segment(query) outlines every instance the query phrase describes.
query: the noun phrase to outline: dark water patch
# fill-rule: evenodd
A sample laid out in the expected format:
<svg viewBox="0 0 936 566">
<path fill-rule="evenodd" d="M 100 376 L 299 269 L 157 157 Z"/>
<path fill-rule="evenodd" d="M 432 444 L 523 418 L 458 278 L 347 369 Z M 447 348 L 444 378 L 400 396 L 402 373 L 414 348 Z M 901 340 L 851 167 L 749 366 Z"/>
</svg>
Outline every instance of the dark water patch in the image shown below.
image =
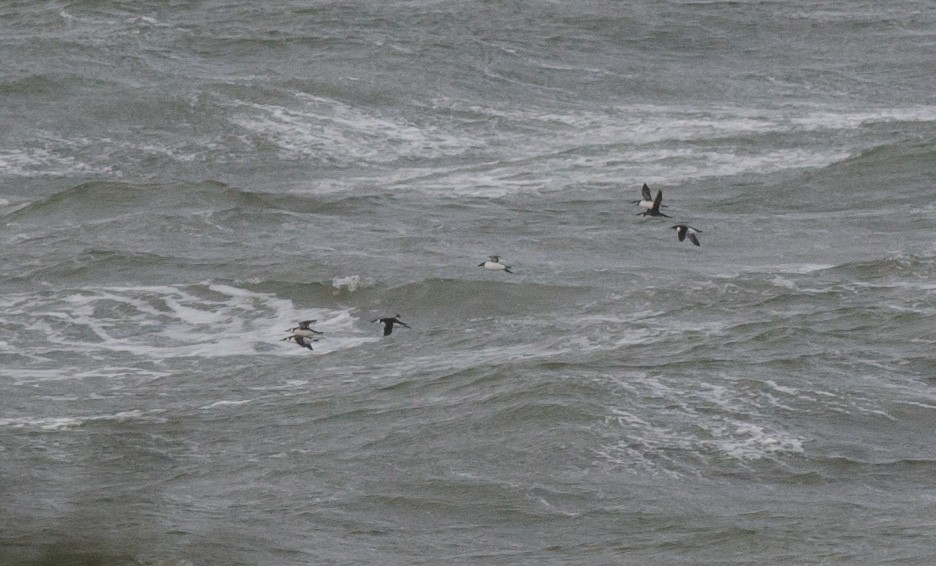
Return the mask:
<svg viewBox="0 0 936 566">
<path fill-rule="evenodd" d="M 936 176 L 936 149 L 932 142 L 905 142 L 876 147 L 862 152 L 856 156 L 833 164 L 818 172 L 805 174 L 799 187 L 789 187 L 771 193 L 772 200 L 779 202 L 795 202 L 801 205 L 808 203 L 809 209 L 819 211 L 846 211 L 850 212 L 880 210 L 884 213 L 897 215 L 905 220 L 906 216 L 929 204 L 931 180 Z"/>
<path fill-rule="evenodd" d="M 7 222 L 19 225 L 26 223 L 55 226 L 68 223 L 85 223 L 111 219 L 126 219 L 126 230 L 132 230 L 135 219 L 142 224 L 156 212 L 165 211 L 167 218 L 199 212 L 221 215 L 234 211 L 242 215 L 256 215 L 274 211 L 283 213 L 339 215 L 373 211 L 383 206 L 389 197 L 382 195 L 353 194 L 349 196 L 319 197 L 302 195 L 278 194 L 252 190 L 211 180 L 188 184 L 143 184 L 109 181 L 93 181 L 73 186 L 20 207 L 6 215 Z"/>
<path fill-rule="evenodd" d="M 880 487 L 884 486 L 898 478 L 902 481 L 918 481 L 927 485 L 936 486 L 936 481 L 933 480 L 933 474 L 936 469 L 936 459 L 916 458 L 908 458 L 892 460 L 875 460 L 871 454 L 855 454 L 851 455 L 829 456 L 820 460 L 830 481 L 864 481 Z"/>
<path fill-rule="evenodd" d="M 792 170 L 785 173 L 758 177 L 747 175 L 729 181 L 738 185 L 714 205 L 722 211 L 738 213 L 757 212 L 809 214 L 827 219 L 829 214 L 848 216 L 858 228 L 873 220 L 894 218 L 902 225 L 919 214 L 930 204 L 929 191 L 930 181 L 936 174 L 936 151 L 931 141 L 920 141 L 909 135 L 892 142 L 861 150 L 856 155 L 836 161 L 817 170 Z M 798 148 L 804 133 L 771 132 L 753 137 L 748 136 L 732 143 L 741 145 L 756 144 L 751 149 L 756 154 L 762 152 L 764 145 Z M 821 132 L 808 132 L 821 140 L 830 135 Z M 851 127 L 847 116 L 842 116 L 842 127 Z M 852 232 L 853 226 L 843 230 L 843 236 Z M 920 126 L 929 129 L 930 119 Z M 885 121 L 879 128 L 892 125 Z"/>
<path fill-rule="evenodd" d="M 0 95 L 12 97 L 10 103 L 18 104 L 17 96 L 30 100 L 34 103 L 43 98 L 55 99 L 70 92 L 74 94 L 79 93 L 84 89 L 95 90 L 106 86 L 105 82 L 86 77 L 70 77 L 68 81 L 63 81 L 61 75 L 49 73 L 33 73 L 14 78 L 8 78 L 0 83 Z M 23 110 L 28 110 L 24 103 Z"/>
<path fill-rule="evenodd" d="M 173 187 L 169 192 L 172 196 L 166 204 L 210 212 L 214 215 L 225 215 L 233 212 L 248 216 L 273 211 L 293 215 L 298 221 L 306 217 L 310 228 L 314 228 L 315 215 L 339 216 L 376 213 L 396 203 L 394 195 L 365 187 L 349 191 L 324 192 L 320 195 L 314 191 L 315 182 L 311 179 L 309 192 L 293 191 L 282 193 L 255 190 L 213 180 L 209 180 L 191 186 Z"/>
<path fill-rule="evenodd" d="M 490 273 L 492 280 L 428 279 L 389 288 L 382 293 L 382 300 L 411 312 L 434 313 L 447 319 L 463 319 L 492 316 L 520 316 L 550 311 L 558 304 L 569 304 L 588 292 L 588 287 L 536 284 L 522 281 L 518 276 L 505 273 Z"/>
<path fill-rule="evenodd" d="M 437 527 L 441 521 L 450 528 L 456 525 L 514 525 L 535 523 L 553 514 L 529 499 L 524 492 L 525 488 L 484 479 L 460 479 L 456 477 L 417 483 L 404 482 L 389 486 L 396 494 L 370 494 L 357 497 L 345 507 L 347 512 L 371 514 L 378 523 L 386 523 L 407 529 Z"/>
<path fill-rule="evenodd" d="M 333 194 L 313 195 L 293 194 L 288 197 L 288 202 L 284 204 L 284 208 L 297 213 L 338 216 L 361 214 L 386 214 L 388 209 L 400 207 L 400 205 L 391 193 L 381 192 L 376 189 L 365 187 L 347 192 L 337 192 Z"/>
<path fill-rule="evenodd" d="M 22 222 L 49 223 L 53 225 L 65 222 L 80 223 L 119 216 L 140 214 L 142 208 L 147 201 L 146 194 L 147 187 L 125 183 L 92 181 L 78 185 L 31 203 L 7 216 L 7 221 Z"/>
<path fill-rule="evenodd" d="M 167 273 L 179 273 L 181 262 L 176 258 L 170 258 L 154 254 L 127 252 L 111 250 L 87 250 L 72 258 L 53 265 L 39 268 L 20 275 L 10 277 L 7 282 L 14 285 L 40 281 L 53 285 L 73 285 L 80 282 L 97 283 L 104 281 L 114 284 L 138 283 L 147 279 L 151 282 L 171 280 L 172 276 L 166 277 Z M 198 269 L 193 263 L 192 268 Z"/>
<path fill-rule="evenodd" d="M 901 254 L 882 257 L 871 260 L 846 263 L 823 271 L 821 275 L 831 275 L 838 276 L 841 280 L 859 282 L 877 282 L 886 283 L 891 280 L 897 289 L 902 285 L 910 285 L 909 281 L 920 280 L 930 282 L 936 274 L 936 258 L 928 256 L 922 256 Z"/>
<path fill-rule="evenodd" d="M 207 180 L 190 186 L 180 187 L 173 187 L 169 192 L 172 200 L 169 204 L 191 209 L 207 211 L 213 213 L 229 210 L 233 207 L 248 211 L 260 211 L 268 209 L 277 210 L 289 209 L 283 206 L 288 201 L 284 196 L 269 193 L 261 192 L 213 180 Z"/>
<path fill-rule="evenodd" d="M 61 542 L 49 542 L 49 538 L 57 538 L 44 531 L 21 537 L 19 541 L 10 543 L 0 542 L 0 563 L 23 566 L 139 566 L 140 562 L 131 552 L 121 547 L 126 546 L 128 541 L 89 540 L 82 538 L 72 538 L 66 535 Z"/>
</svg>

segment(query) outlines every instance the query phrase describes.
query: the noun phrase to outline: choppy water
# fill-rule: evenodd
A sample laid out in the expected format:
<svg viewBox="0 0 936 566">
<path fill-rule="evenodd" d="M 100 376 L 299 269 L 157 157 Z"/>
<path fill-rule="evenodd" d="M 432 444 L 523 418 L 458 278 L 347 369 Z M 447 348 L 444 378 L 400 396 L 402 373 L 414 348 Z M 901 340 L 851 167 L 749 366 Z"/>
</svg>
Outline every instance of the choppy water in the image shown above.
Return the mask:
<svg viewBox="0 0 936 566">
<path fill-rule="evenodd" d="M 931 564 L 936 549 L 936 242 L 936 4 L 930 1 L 841 2 L 247 2 L 236 0 L 146 3 L 7 1 L 0 9 L 0 473 L 0 562 L 7 564 L 810 564 Z M 638 217 L 635 200 L 643 183 L 664 191 L 669 219 Z M 324 334 L 312 352 L 281 340 L 295 321 L 312 318 Z M 411 325 L 383 339 L 371 319 L 398 313 Z M 676 239 L 676 221 L 701 228 L 701 248 Z M 492 253 L 513 265 L 513 275 L 476 267 Z"/>
</svg>

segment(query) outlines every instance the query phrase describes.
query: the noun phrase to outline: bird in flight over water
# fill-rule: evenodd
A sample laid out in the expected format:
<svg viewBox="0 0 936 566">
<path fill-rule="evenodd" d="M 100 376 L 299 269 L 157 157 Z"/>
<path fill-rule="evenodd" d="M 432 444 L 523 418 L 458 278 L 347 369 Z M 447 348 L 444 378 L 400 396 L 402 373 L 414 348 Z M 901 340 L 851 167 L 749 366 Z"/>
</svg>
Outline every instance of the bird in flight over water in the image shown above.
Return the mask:
<svg viewBox="0 0 936 566">
<path fill-rule="evenodd" d="M 396 316 L 392 317 L 386 317 L 373 320 L 370 322 L 375 323 L 379 322 L 383 327 L 383 335 L 387 336 L 391 334 L 395 324 L 398 324 L 406 328 L 410 328 L 410 326 L 405 323 L 398 318 L 401 315 L 397 314 Z"/>
</svg>

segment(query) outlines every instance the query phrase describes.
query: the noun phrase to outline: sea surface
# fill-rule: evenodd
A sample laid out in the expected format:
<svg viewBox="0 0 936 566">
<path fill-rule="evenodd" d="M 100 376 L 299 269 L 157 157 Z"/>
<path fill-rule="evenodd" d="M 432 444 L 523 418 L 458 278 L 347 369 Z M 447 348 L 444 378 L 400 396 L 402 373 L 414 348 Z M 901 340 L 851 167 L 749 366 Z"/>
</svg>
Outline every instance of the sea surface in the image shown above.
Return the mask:
<svg viewBox="0 0 936 566">
<path fill-rule="evenodd" d="M 112 566 L 542 564 L 648 565 L 935 564 L 936 545 L 936 1 L 475 0 L 291 1 L 8 0 L 0 9 L 0 565 Z M 311 319 L 321 335 L 311 351 L 284 340 L 298 321 Z M 663 192 L 663 217 L 638 216 L 642 184 Z M 407 324 L 384 338 L 373 318 L 397 315 Z M 670 228 L 682 222 L 701 230 L 698 248 Z M 513 273 L 478 268 L 491 254 L 500 256 Z"/>
</svg>

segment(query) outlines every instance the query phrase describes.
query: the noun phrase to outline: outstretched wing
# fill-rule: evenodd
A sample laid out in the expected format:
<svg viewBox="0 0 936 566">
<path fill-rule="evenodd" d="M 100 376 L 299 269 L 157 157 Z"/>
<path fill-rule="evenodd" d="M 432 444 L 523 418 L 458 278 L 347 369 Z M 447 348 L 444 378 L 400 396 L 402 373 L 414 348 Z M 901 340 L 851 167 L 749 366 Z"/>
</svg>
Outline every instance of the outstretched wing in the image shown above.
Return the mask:
<svg viewBox="0 0 936 566">
<path fill-rule="evenodd" d="M 651 191 L 647 184 L 645 183 L 644 182 L 642 189 L 642 194 L 643 200 L 649 201 L 652 200 L 652 196 Z"/>
</svg>

